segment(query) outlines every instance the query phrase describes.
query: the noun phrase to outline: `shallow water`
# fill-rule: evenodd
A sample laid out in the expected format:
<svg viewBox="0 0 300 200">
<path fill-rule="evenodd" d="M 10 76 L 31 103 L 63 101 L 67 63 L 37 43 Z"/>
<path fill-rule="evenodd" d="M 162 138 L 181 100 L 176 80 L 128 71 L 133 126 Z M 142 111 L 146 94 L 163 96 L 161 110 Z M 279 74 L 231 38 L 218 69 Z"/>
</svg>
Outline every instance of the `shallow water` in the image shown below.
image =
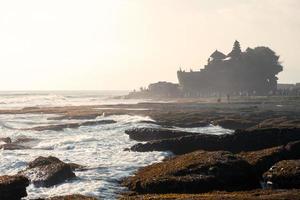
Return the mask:
<svg viewBox="0 0 300 200">
<path fill-rule="evenodd" d="M 25 137 L 36 139 L 30 143 L 33 149 L 21 150 L 0 150 L 0 175 L 12 175 L 25 168 L 28 162 L 33 160 L 39 156 L 53 156 L 57 157 L 63 161 L 76 163 L 89 168 L 85 171 L 79 171 L 75 172 L 77 178 L 49 188 L 37 188 L 31 185 L 27 188 L 28 195 L 27 199 L 32 199 L 40 197 L 46 197 L 71 194 L 79 194 L 95 196 L 104 199 L 115 199 L 119 193 L 125 190 L 118 183 L 119 180 L 133 174 L 140 167 L 148 165 L 155 162 L 159 162 L 170 153 L 164 152 L 142 152 L 144 153 L 123 151 L 126 147 L 127 149 L 138 142 L 132 140 L 123 132 L 127 129 L 135 127 L 157 127 L 157 125 L 141 123 L 139 122 L 152 119 L 146 117 L 123 115 L 103 117 L 102 115 L 94 120 L 109 119 L 116 120 L 118 123 L 105 125 L 89 126 L 85 126 L 75 129 L 65 129 L 62 131 L 43 131 L 19 130 L 17 129 L 52 124 L 57 124 L 83 121 L 81 120 L 48 120 L 46 119 L 57 115 L 39 114 L 23 114 L 21 115 L 0 115 L 0 137 L 11 137 L 13 141 L 19 138 Z M 211 126 L 203 128 L 177 128 L 177 129 L 196 132 L 202 132 L 214 134 L 227 133 L 231 131 L 214 126 Z M 77 101 L 82 105 L 86 100 L 86 96 L 81 99 L 78 97 Z M 15 104 L 21 108 L 25 102 Z M 37 106 L 26 102 L 26 106 Z M 54 100 L 50 105 L 56 105 Z M 111 103 L 107 99 L 105 103 Z M 45 101 L 39 103 L 45 105 Z"/>
</svg>

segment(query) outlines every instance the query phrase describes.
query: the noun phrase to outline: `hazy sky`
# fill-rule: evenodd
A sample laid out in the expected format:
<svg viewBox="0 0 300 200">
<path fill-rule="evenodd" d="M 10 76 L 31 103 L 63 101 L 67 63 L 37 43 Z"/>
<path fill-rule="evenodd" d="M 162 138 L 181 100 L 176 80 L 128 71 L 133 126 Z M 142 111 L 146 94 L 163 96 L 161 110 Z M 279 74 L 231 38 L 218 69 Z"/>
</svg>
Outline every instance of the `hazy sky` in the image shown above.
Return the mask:
<svg viewBox="0 0 300 200">
<path fill-rule="evenodd" d="M 243 49 L 260 45 L 268 46 L 280 55 L 284 66 L 284 72 L 280 73 L 278 82 L 300 82 L 300 0 L 101 0 L 0 0 L 0 90 L 46 90 L 125 89 L 133 89 L 161 80 L 177 82 L 176 71 L 180 68 L 197 70 L 203 67 L 211 53 L 216 49 L 228 54 L 235 39 L 239 40 Z"/>
</svg>

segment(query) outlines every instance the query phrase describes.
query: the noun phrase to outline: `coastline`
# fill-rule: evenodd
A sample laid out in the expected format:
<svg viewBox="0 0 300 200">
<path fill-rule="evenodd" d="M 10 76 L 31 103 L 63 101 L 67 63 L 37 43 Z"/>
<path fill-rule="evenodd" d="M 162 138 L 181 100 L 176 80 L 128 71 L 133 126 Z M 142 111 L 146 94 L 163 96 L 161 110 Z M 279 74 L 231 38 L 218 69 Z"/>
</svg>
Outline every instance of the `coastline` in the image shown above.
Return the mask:
<svg viewBox="0 0 300 200">
<path fill-rule="evenodd" d="M 163 134 L 161 129 L 164 128 L 167 130 L 165 134 L 173 127 L 189 128 L 198 127 L 204 127 L 211 124 L 234 130 L 240 129 L 255 132 L 262 129 L 267 130 L 284 130 L 291 129 L 296 130 L 296 134 L 300 134 L 297 128 L 300 128 L 300 111 L 299 109 L 300 101 L 299 97 L 292 98 L 290 97 L 261 97 L 253 98 L 240 98 L 234 99 L 230 102 L 221 102 L 217 103 L 214 98 L 204 99 L 178 99 L 170 101 L 169 99 L 164 102 L 150 102 L 134 104 L 100 105 L 76 106 L 48 107 L 29 107 L 21 109 L 8 110 L 0 110 L 0 114 L 40 114 L 54 114 L 54 117 L 49 117 L 48 120 L 72 120 L 77 119 L 89 121 L 94 120 L 99 116 L 128 115 L 149 116 L 151 120 L 142 122 L 158 125 L 158 135 Z M 128 199 L 153 199 L 167 199 L 171 198 L 180 199 L 216 199 L 214 193 L 210 195 L 203 194 L 195 195 L 191 194 L 181 195 L 172 194 L 152 195 L 139 196 L 139 191 L 136 196 L 124 196 L 119 198 Z M 292 199 L 299 194 L 299 190 L 286 190 L 282 191 L 276 190 L 267 190 L 269 191 L 261 190 L 257 192 L 263 196 L 267 193 L 276 199 L 288 196 Z M 223 193 L 217 193 L 229 199 L 234 197 L 242 199 L 243 196 L 251 199 L 252 192 Z M 252 152 L 275 147 L 282 145 L 286 145 L 290 142 L 300 140 L 295 137 L 282 142 L 278 145 L 274 144 L 267 147 L 262 146 L 257 149 L 248 149 Z M 69 128 L 75 129 L 80 126 L 91 126 L 94 124 L 80 124 L 70 125 L 69 123 L 59 127 L 60 129 Z M 161 141 L 172 140 L 167 138 L 151 140 L 150 134 L 150 141 L 145 142 L 150 144 Z M 43 130 L 56 130 L 57 126 L 39 126 Z M 171 132 L 170 137 L 176 138 L 181 140 L 190 136 L 184 135 L 173 136 Z M 293 153 L 293 159 L 299 159 L 299 152 Z M 282 160 L 284 160 L 288 157 L 282 157 L 270 166 Z M 200 146 L 193 150 L 206 150 Z M 150 130 L 138 130 L 139 134 Z M 257 157 L 265 154 L 258 151 Z M 190 153 L 188 149 L 183 155 Z M 165 147 L 167 151 L 172 150 L 168 147 Z M 247 162 L 247 156 L 243 155 Z M 218 149 L 219 152 L 225 149 Z M 153 193 L 150 189 L 148 193 Z M 259 189 L 254 187 L 250 189 Z M 190 142 L 195 141 L 193 138 Z M 147 169 L 147 167 L 139 170 Z M 215 188 L 219 190 L 223 188 Z M 235 141 L 238 143 L 242 141 Z"/>
</svg>

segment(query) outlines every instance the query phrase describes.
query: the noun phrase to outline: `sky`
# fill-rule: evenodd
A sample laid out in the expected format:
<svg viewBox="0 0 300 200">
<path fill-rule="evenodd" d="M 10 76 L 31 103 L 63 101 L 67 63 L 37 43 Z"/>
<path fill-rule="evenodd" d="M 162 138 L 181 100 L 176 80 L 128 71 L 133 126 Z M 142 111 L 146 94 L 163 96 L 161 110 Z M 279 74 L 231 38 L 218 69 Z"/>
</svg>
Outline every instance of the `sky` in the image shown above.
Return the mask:
<svg viewBox="0 0 300 200">
<path fill-rule="evenodd" d="M 230 51 L 235 40 L 240 41 L 243 50 L 248 47 L 267 46 L 274 50 L 279 56 L 285 70 L 279 74 L 279 83 L 291 83 L 300 82 L 300 0 L 294 0 L 50 0 L 0 0 L 0 90 L 131 90 L 159 81 L 166 81 L 177 82 L 176 71 L 180 68 L 187 70 L 198 70 L 205 65 L 210 54 L 217 49 L 225 53 Z"/>
</svg>

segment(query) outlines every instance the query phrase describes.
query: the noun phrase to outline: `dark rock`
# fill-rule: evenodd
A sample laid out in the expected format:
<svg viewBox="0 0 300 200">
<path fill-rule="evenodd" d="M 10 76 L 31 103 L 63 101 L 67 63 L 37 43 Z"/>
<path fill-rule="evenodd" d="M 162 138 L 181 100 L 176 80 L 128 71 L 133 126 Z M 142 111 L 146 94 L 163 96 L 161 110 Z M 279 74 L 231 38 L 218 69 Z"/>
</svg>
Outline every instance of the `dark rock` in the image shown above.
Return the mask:
<svg viewBox="0 0 300 200">
<path fill-rule="evenodd" d="M 8 143 L 6 144 L 0 145 L 0 149 L 7 150 L 19 150 L 26 149 L 30 149 L 30 147 L 16 144 L 12 143 Z"/>
<path fill-rule="evenodd" d="M 300 189 L 286 190 L 271 190 L 260 189 L 256 190 L 247 191 L 231 192 L 226 192 L 216 191 L 208 193 L 196 194 L 152 194 L 136 195 L 138 194 L 125 195 L 120 198 L 120 200 L 299 200 L 300 193 Z"/>
<path fill-rule="evenodd" d="M 265 119 L 257 125 L 252 128 L 288 128 L 295 127 L 300 128 L 300 120 L 298 119 L 290 119 L 286 116 L 280 116 L 282 117 L 277 117 L 266 119 Z"/>
<path fill-rule="evenodd" d="M 185 112 L 178 111 L 174 112 L 168 111 L 170 112 L 163 112 L 149 113 L 151 118 L 155 120 L 157 124 L 164 126 L 171 127 L 181 127 L 185 128 L 198 127 L 204 127 L 210 125 L 210 120 L 208 119 L 207 112 L 195 113 L 191 111 Z M 215 114 L 211 113 L 209 113 L 213 115 Z"/>
<path fill-rule="evenodd" d="M 116 121 L 112 120 L 100 120 L 98 121 L 88 121 L 79 123 L 75 123 L 59 124 L 43 126 L 39 126 L 27 129 L 23 129 L 26 130 L 45 131 L 46 130 L 60 131 L 66 128 L 77 128 L 81 126 L 91 126 L 100 125 L 116 123 Z"/>
<path fill-rule="evenodd" d="M 6 142 L 6 144 L 0 145 L 0 149 L 9 150 L 15 150 L 26 149 L 30 149 L 33 144 L 34 141 L 39 141 L 36 139 L 24 137 L 18 137 L 20 138 L 16 138 L 16 140 L 12 141 L 11 138 L 4 138 Z"/>
<path fill-rule="evenodd" d="M 3 200 L 19 200 L 23 197 L 26 197 L 27 195 L 26 188 L 29 184 L 29 180 L 26 178 L 22 176 L 10 176 L 4 175 L 6 176 L 0 176 L 0 199 Z"/>
<path fill-rule="evenodd" d="M 126 148 L 122 151 L 131 151 L 131 149 L 130 148 Z"/>
<path fill-rule="evenodd" d="M 134 129 L 125 130 L 125 133 L 129 135 L 130 139 L 132 139 L 138 141 L 144 141 L 159 140 L 173 138 L 191 135 L 194 135 L 198 133 L 194 133 L 188 132 L 174 130 L 162 128 L 132 128 Z"/>
<path fill-rule="evenodd" d="M 145 152 L 150 151 L 170 151 L 178 155 L 187 153 L 198 150 L 221 150 L 221 145 L 220 147 L 218 141 L 220 136 L 214 135 L 202 134 L 200 135 L 188 136 L 176 138 L 168 139 L 157 141 L 152 141 L 145 143 L 140 143 L 136 144 L 131 147 L 131 151 Z"/>
<path fill-rule="evenodd" d="M 216 190 L 240 190 L 256 188 L 259 185 L 258 178 L 253 174 L 251 165 L 239 158 L 228 152 L 213 152 L 197 151 L 195 152 L 175 157 L 161 163 L 154 164 L 143 168 L 138 171 L 136 175 L 125 180 L 123 184 L 133 191 L 140 193 L 198 193 Z"/>
<path fill-rule="evenodd" d="M 279 162 L 274 165 L 265 173 L 264 172 L 263 178 L 266 184 L 271 187 L 274 188 L 300 188 L 300 160 L 284 160 Z"/>
<path fill-rule="evenodd" d="M 256 151 L 247 152 L 243 152 L 239 153 L 239 157 L 240 156 L 251 164 L 254 168 L 258 176 L 260 176 L 276 163 L 282 160 L 296 159 L 300 159 L 300 141 L 296 141 L 294 142 L 288 143 L 287 145 L 270 148 Z"/>
<path fill-rule="evenodd" d="M 300 141 L 296 141 L 288 143 L 285 147 L 286 152 L 287 150 L 287 155 L 286 159 L 300 159 Z"/>
<path fill-rule="evenodd" d="M 32 183 L 38 187 L 48 187 L 64 182 L 64 181 L 75 177 L 75 174 L 74 174 L 70 165 L 65 163 L 61 161 L 57 158 L 53 157 L 49 156 L 51 157 L 39 157 L 33 161 L 29 163 L 29 164 L 28 168 L 20 172 L 19 173 L 19 174 L 27 177 Z"/>
<path fill-rule="evenodd" d="M 19 144 L 30 143 L 38 141 L 38 139 L 25 137 L 23 136 L 16 138 L 16 140 L 12 142 L 15 144 Z"/>
<path fill-rule="evenodd" d="M 28 163 L 29 167 L 29 168 L 33 168 L 41 166 L 46 165 L 57 163 L 63 163 L 62 161 L 57 158 L 52 156 L 47 157 L 43 157 L 41 156 L 32 161 Z"/>
<path fill-rule="evenodd" d="M 242 152 L 239 154 L 238 155 L 240 156 L 251 164 L 254 168 L 254 169 L 258 176 L 260 176 L 265 172 L 273 165 L 277 162 L 282 160 L 285 158 L 286 154 L 286 152 L 283 146 L 278 146 L 280 147 L 275 147 L 261 150 L 255 151 L 246 152 Z"/>
<path fill-rule="evenodd" d="M 237 130 L 231 135 L 229 135 L 227 145 L 228 150 L 232 152 L 249 151 L 253 151 L 268 148 L 277 146 L 284 145 L 290 142 L 300 140 L 300 128 L 283 128 L 281 129 L 275 128 L 271 129 L 257 129 L 248 131 L 246 130 Z"/>
<path fill-rule="evenodd" d="M 233 119 L 223 118 L 225 119 L 221 119 L 213 121 L 214 126 L 215 125 L 218 125 L 224 128 L 231 129 L 235 129 L 233 130 L 240 129 L 246 129 L 251 127 L 257 124 L 258 123 L 249 120 L 241 119 Z"/>
<path fill-rule="evenodd" d="M 11 138 L 7 137 L 5 138 L 0 138 L 0 141 L 2 141 L 6 143 L 11 143 L 12 142 Z"/>
<path fill-rule="evenodd" d="M 87 170 L 87 168 L 81 165 L 74 163 L 68 163 L 67 162 L 68 166 L 69 164 L 73 172 L 74 171 L 82 171 Z"/>
<path fill-rule="evenodd" d="M 215 135 L 207 134 L 199 134 L 191 136 L 187 136 L 178 138 L 169 139 L 158 141 L 151 141 L 144 144 L 139 143 L 131 147 L 131 151 L 138 151 L 142 152 L 149 151 L 171 151 L 176 154 L 182 154 L 190 152 L 197 150 L 201 150 L 214 151 L 223 150 L 232 152 L 237 153 L 243 151 L 254 151 L 258 150 L 287 144 L 289 142 L 293 141 L 300 140 L 300 128 L 293 128 L 279 129 L 273 128 L 275 129 L 266 129 L 244 130 L 237 130 L 232 134 Z"/>
</svg>

